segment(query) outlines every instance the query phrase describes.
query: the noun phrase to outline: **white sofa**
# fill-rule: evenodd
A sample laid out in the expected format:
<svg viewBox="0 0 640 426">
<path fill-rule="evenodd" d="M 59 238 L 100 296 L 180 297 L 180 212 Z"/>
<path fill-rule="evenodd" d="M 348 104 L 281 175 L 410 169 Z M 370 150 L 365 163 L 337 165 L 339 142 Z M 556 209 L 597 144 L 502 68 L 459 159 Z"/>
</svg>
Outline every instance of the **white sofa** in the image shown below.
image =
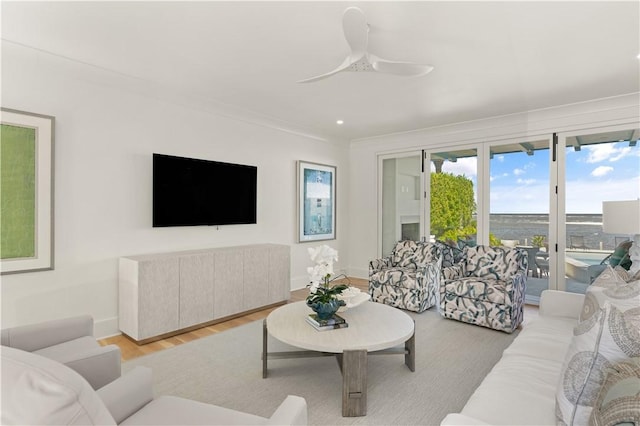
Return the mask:
<svg viewBox="0 0 640 426">
<path fill-rule="evenodd" d="M 511 345 L 505 350 L 501 359 L 474 392 L 460 413 L 451 413 L 444 418 L 441 425 L 556 425 L 556 391 L 567 352 L 571 344 L 574 328 L 577 324 L 584 301 L 584 295 L 548 290 L 542 293 L 540 302 L 539 317 L 524 327 Z"/>
</svg>

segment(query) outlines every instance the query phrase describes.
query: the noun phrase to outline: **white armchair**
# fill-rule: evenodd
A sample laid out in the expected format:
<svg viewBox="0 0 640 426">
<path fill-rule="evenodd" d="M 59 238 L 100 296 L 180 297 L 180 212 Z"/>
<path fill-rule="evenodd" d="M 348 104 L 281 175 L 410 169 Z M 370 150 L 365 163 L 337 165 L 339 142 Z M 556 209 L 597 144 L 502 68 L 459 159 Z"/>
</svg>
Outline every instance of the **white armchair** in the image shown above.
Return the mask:
<svg viewBox="0 0 640 426">
<path fill-rule="evenodd" d="M 106 425 L 307 425 L 307 407 L 304 398 L 289 395 L 269 419 L 221 407 L 181 398 L 168 396 L 153 398 L 151 370 L 144 367 L 138 367 L 95 392 L 79 374 L 62 364 L 42 356 L 12 348 L 1 347 L 2 386 L 1 391 L 2 425 L 11 424 Z"/>
<path fill-rule="evenodd" d="M 120 350 L 116 345 L 100 346 L 93 335 L 93 320 L 91 316 L 86 315 L 17 327 L 1 330 L 1 345 L 31 352 L 61 362 L 81 374 L 91 385 L 95 389 L 100 388 L 121 376 L 121 355 Z"/>
</svg>

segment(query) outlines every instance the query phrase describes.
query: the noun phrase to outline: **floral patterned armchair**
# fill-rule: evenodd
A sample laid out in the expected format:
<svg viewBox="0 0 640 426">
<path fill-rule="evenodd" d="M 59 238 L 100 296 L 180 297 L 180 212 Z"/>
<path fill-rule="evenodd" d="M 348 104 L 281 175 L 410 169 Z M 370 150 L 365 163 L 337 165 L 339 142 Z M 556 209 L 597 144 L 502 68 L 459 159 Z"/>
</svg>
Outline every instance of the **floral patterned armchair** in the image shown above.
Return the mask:
<svg viewBox="0 0 640 426">
<path fill-rule="evenodd" d="M 444 317 L 511 333 L 520 325 L 523 319 L 523 311 L 528 263 L 527 254 L 524 249 L 486 246 L 465 247 L 463 251 L 463 260 L 454 266 L 443 268 L 443 283 L 440 288 L 440 310 Z"/>
<path fill-rule="evenodd" d="M 453 251 L 450 247 L 438 242 L 430 243 L 419 241 L 400 241 L 396 245 L 391 254 L 385 258 L 372 260 L 369 265 L 369 292 L 373 301 L 416 312 L 422 312 L 436 304 L 437 291 L 441 282 L 441 266 L 453 266 Z"/>
</svg>

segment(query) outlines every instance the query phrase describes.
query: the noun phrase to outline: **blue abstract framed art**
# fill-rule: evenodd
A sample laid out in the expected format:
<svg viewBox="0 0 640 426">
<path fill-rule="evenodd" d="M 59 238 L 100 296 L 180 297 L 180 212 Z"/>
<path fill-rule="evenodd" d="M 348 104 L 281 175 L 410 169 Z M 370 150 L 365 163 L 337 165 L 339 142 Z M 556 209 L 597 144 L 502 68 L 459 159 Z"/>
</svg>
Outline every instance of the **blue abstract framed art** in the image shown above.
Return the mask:
<svg viewBox="0 0 640 426">
<path fill-rule="evenodd" d="M 303 242 L 336 239 L 336 166 L 326 165 L 302 161 L 298 161 L 298 224 L 299 242 Z"/>
</svg>

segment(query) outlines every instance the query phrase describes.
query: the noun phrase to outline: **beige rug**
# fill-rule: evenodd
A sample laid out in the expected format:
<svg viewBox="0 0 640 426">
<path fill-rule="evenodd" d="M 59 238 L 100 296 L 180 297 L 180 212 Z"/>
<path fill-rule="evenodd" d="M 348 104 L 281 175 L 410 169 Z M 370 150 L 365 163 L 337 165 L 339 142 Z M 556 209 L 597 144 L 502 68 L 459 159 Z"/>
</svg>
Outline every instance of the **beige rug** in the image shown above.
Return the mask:
<svg viewBox="0 0 640 426">
<path fill-rule="evenodd" d="M 156 395 L 167 394 L 180 396 L 259 415 L 268 418 L 288 393 L 306 398 L 309 408 L 309 423 L 332 425 L 354 424 L 399 425 L 438 425 L 448 412 L 458 412 L 516 335 L 512 335 L 443 318 L 433 308 L 421 314 L 409 314 L 416 320 L 416 371 L 412 373 L 404 364 L 404 357 L 400 355 L 370 356 L 368 360 L 368 412 L 366 417 L 346 418 L 341 417 L 341 375 L 334 357 L 275 360 L 269 360 L 269 378 L 262 379 L 261 349 L 262 320 L 127 362 L 122 366 L 125 371 L 139 365 L 152 367 L 154 376 L 154 390 Z M 269 343 L 269 351 L 294 349 L 272 339 Z"/>
</svg>

